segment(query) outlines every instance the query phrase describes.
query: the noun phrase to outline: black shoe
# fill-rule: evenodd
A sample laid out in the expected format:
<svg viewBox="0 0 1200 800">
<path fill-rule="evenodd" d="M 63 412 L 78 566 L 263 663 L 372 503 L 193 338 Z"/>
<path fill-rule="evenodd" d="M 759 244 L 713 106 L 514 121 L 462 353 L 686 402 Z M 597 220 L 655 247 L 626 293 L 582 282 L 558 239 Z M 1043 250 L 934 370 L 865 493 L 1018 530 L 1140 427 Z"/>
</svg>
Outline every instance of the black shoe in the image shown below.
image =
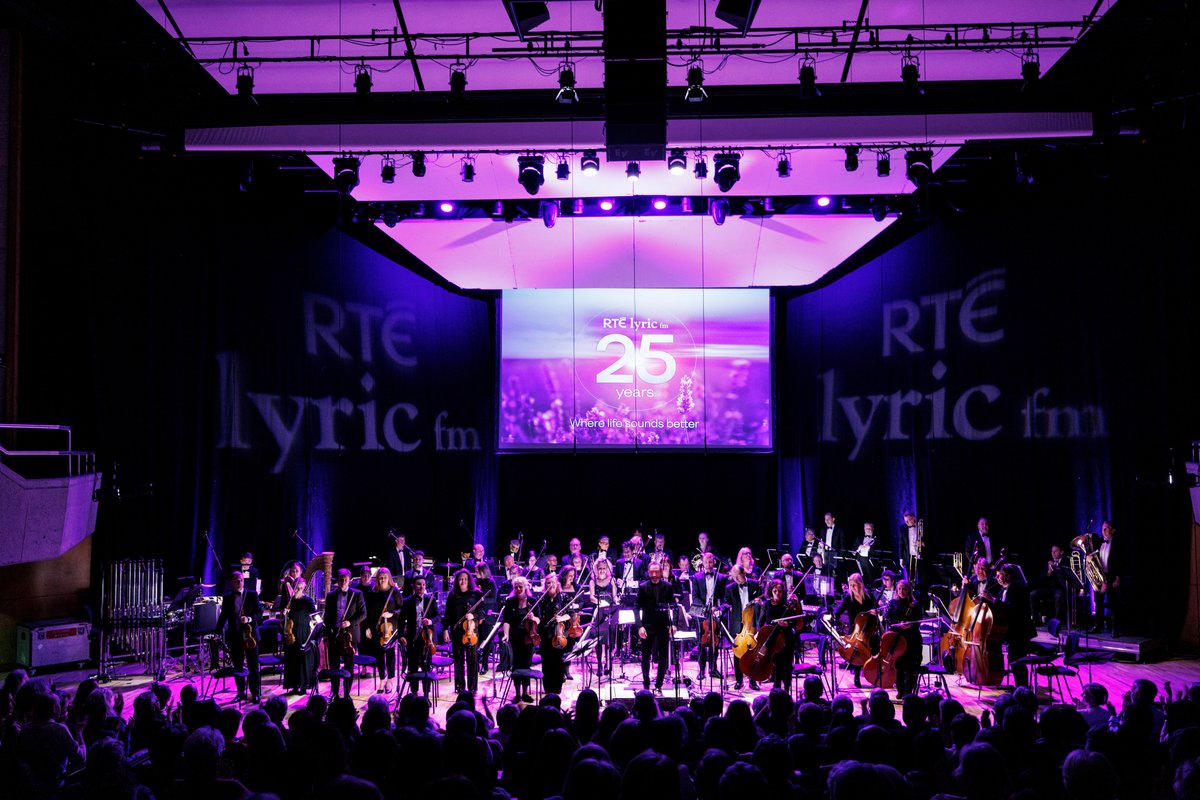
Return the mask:
<svg viewBox="0 0 1200 800">
<path fill-rule="evenodd" d="M 722 679 L 723 676 L 719 670 L 714 669 L 709 672 L 709 677 L 716 679 Z"/>
<path fill-rule="evenodd" d="M 661 686 L 655 686 L 653 691 L 655 696 L 661 697 L 663 694 L 663 690 Z"/>
<path fill-rule="evenodd" d="M 252 695 L 249 702 L 254 705 L 258 705 L 262 703 L 260 695 Z"/>
<path fill-rule="evenodd" d="M 754 680 L 750 680 L 749 683 L 750 689 L 756 691 L 760 690 L 760 685 Z"/>
<path fill-rule="evenodd" d="M 863 688 L 861 682 L 860 678 L 856 677 L 855 676 L 854 683 L 855 688 L 859 688 L 859 689 Z"/>
<path fill-rule="evenodd" d="M 741 692 L 744 685 L 740 682 L 735 682 L 733 687 L 734 691 Z"/>
<path fill-rule="evenodd" d="M 650 686 L 648 683 L 644 683 L 643 686 L 643 691 L 648 691 L 650 690 Z"/>
</svg>

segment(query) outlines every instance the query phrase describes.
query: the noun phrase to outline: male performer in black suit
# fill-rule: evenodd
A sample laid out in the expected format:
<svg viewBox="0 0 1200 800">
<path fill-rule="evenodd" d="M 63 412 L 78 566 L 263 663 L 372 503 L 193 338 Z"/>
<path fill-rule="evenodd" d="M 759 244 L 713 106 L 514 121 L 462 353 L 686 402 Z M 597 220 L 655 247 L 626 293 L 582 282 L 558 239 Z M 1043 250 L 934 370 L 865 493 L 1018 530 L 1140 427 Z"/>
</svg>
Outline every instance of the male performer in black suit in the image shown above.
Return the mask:
<svg viewBox="0 0 1200 800">
<path fill-rule="evenodd" d="M 662 568 L 656 563 L 649 567 L 647 580 L 639 586 L 636 602 L 636 612 L 639 639 L 642 639 L 641 660 L 644 690 L 650 688 L 650 663 L 653 655 L 657 663 L 657 671 L 655 683 L 655 693 L 661 694 L 664 679 L 668 666 L 669 641 L 675 630 L 671 624 L 670 609 L 676 602 L 669 582 L 662 579 Z"/>
<path fill-rule="evenodd" d="M 411 554 L 413 555 L 412 568 L 405 574 L 404 593 L 407 596 L 413 594 L 413 581 L 417 578 L 424 578 L 427 583 L 430 576 L 430 572 L 425 563 L 425 557 L 423 551 L 415 551 Z"/>
<path fill-rule="evenodd" d="M 980 518 L 977 523 L 977 528 L 967 536 L 964 549 L 964 556 L 969 563 L 973 563 L 978 557 L 984 557 L 989 564 L 994 564 L 999 554 L 1000 547 L 995 545 L 990 537 L 988 519 Z"/>
<path fill-rule="evenodd" d="M 795 568 L 795 562 L 793 556 L 789 553 L 785 553 L 780 556 L 780 566 L 771 573 L 768 579 L 778 579 L 784 582 L 785 596 L 790 596 L 794 588 L 802 576 L 803 572 Z M 820 557 L 819 552 L 814 558 Z"/>
<path fill-rule="evenodd" d="M 250 702 L 257 704 L 260 700 L 260 681 L 258 648 L 245 649 L 244 626 L 250 625 L 251 635 L 256 643 L 259 639 L 259 627 L 262 617 L 262 606 L 256 591 L 246 588 L 246 580 L 240 568 L 235 568 L 230 575 L 231 591 L 223 595 L 222 608 L 216 626 L 217 633 L 223 632 L 233 667 L 239 670 L 244 666 L 248 673 Z M 245 678 L 235 677 L 239 701 L 246 698 L 247 683 Z"/>
<path fill-rule="evenodd" d="M 762 594 L 759 582 L 750 580 L 741 566 L 735 564 L 730 570 L 730 579 L 726 584 L 725 597 L 729 608 L 727 626 L 731 634 L 735 636 L 742 630 L 743 624 L 742 615 L 745 608 L 751 606 L 756 598 Z M 734 669 L 735 679 L 734 689 L 740 691 L 742 687 L 742 674 L 739 668 L 735 665 Z M 758 690 L 758 684 L 752 680 L 750 684 L 752 690 Z"/>
<path fill-rule="evenodd" d="M 903 515 L 903 524 L 899 527 L 895 551 L 898 555 L 901 568 L 910 582 L 916 585 L 919 581 L 919 570 L 922 547 L 920 541 L 918 522 L 915 513 L 906 510 Z"/>
<path fill-rule="evenodd" d="M 843 527 L 836 525 L 835 516 L 830 512 L 826 512 L 824 516 L 824 526 L 819 538 L 821 539 L 825 546 L 826 551 L 831 551 L 841 553 L 845 547 Z"/>
<path fill-rule="evenodd" d="M 339 634 L 348 631 L 356 653 L 360 639 L 362 623 L 366 617 L 366 607 L 362 592 L 350 587 L 351 573 L 348 569 L 339 569 L 336 573 L 336 587 L 326 596 L 324 611 L 324 628 L 326 633 L 330 668 L 340 664 L 340 668 L 352 676 L 354 653 L 345 653 L 339 645 Z M 331 677 L 331 697 L 337 697 L 339 693 L 340 677 Z M 350 698 L 352 681 L 349 677 L 345 680 L 344 697 Z"/>
<path fill-rule="evenodd" d="M 393 581 L 399 589 L 403 590 L 407 571 L 411 568 L 411 561 L 404 534 L 397 533 L 395 529 L 390 529 L 388 533 L 394 539 L 394 549 L 389 551 L 385 557 L 385 565 L 393 577 Z"/>
<path fill-rule="evenodd" d="M 643 566 L 642 560 L 633 554 L 633 548 L 631 543 L 627 541 L 622 545 L 623 557 L 617 559 L 615 575 L 623 591 L 632 591 L 641 579 Z"/>
<path fill-rule="evenodd" d="M 413 594 L 405 600 L 400 610 L 400 645 L 406 647 L 409 676 L 415 673 L 428 673 L 432 670 L 431 655 L 421 633 L 428 629 L 434 642 L 433 620 L 437 618 L 439 611 L 436 596 L 427 591 L 426 580 L 423 576 L 413 579 Z M 410 691 L 416 693 L 420 679 L 409 677 Z M 430 693 L 432 682 L 427 679 L 423 683 L 422 690 L 427 698 Z"/>
<path fill-rule="evenodd" d="M 1029 610 L 1029 589 L 1018 567 L 1006 564 L 997 571 L 996 580 L 1000 587 L 999 596 L 986 591 L 981 594 L 981 599 L 992 605 L 997 623 L 1007 623 L 1007 631 L 1004 640 L 1007 644 L 1008 663 L 1012 672 L 1014 685 L 1018 687 L 1028 686 L 1028 669 L 1026 665 L 1012 663 L 1031 653 L 1030 643 L 1037 634 Z"/>
<path fill-rule="evenodd" d="M 1100 592 L 1095 593 L 1096 611 L 1096 620 L 1089 632 L 1098 633 L 1104 628 L 1104 611 L 1106 608 L 1114 639 L 1121 636 L 1118 614 L 1121 594 L 1121 577 L 1124 569 L 1123 552 L 1120 545 L 1115 542 L 1115 528 L 1112 522 L 1105 520 L 1102 524 L 1098 558 L 1105 580 Z"/>
<path fill-rule="evenodd" d="M 672 553 L 665 545 L 665 534 L 655 532 L 651 553 L 661 564 L 665 564 L 669 568 L 674 565 L 674 561 Z"/>
<path fill-rule="evenodd" d="M 247 551 L 240 556 L 239 563 L 233 568 L 240 572 L 244 578 L 244 588 L 257 593 L 259 586 L 260 575 L 258 569 L 253 564 L 253 557 L 252 553 Z"/>
<path fill-rule="evenodd" d="M 490 567 L 490 562 L 485 553 L 485 549 L 483 543 L 474 543 L 472 547 L 472 555 L 464 562 L 464 567 L 473 575 L 480 563 L 487 563 Z"/>
<path fill-rule="evenodd" d="M 610 562 L 614 560 L 610 552 L 610 538 L 606 535 L 601 535 L 598 539 L 596 550 L 592 553 L 591 561 L 593 562 L 601 558 L 609 559 Z"/>
<path fill-rule="evenodd" d="M 1061 547 L 1056 544 L 1051 546 L 1050 553 L 1051 557 L 1038 579 L 1038 586 L 1030 591 L 1031 614 L 1035 624 L 1039 621 L 1045 601 L 1052 601 L 1053 617 L 1064 622 L 1069 608 L 1065 602 L 1070 592 L 1077 588 L 1075 577 L 1070 571 L 1070 567 Z"/>
<path fill-rule="evenodd" d="M 707 664 L 710 675 L 715 678 L 721 677 L 718 665 L 719 646 L 722 636 L 717 625 L 720 614 L 720 607 L 724 601 L 726 578 L 718 573 L 714 555 L 710 552 L 703 554 L 701 570 L 693 575 L 691 581 L 691 602 L 695 612 L 697 630 L 702 632 L 701 623 L 706 619 L 709 624 L 710 643 L 706 647 L 700 637 L 701 643 L 698 654 L 698 677 L 702 678 Z"/>
</svg>

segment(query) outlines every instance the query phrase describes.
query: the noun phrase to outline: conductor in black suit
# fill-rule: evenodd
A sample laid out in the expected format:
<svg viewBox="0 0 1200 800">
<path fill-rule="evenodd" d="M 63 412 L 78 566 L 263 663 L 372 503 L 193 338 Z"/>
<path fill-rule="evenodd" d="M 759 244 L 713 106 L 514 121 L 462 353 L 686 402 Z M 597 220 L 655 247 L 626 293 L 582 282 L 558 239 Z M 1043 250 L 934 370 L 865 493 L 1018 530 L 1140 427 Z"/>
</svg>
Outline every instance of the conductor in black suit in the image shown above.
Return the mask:
<svg viewBox="0 0 1200 800">
<path fill-rule="evenodd" d="M 648 579 L 639 586 L 636 601 L 636 613 L 639 638 L 643 640 L 641 651 L 641 660 L 644 689 L 650 689 L 650 663 L 653 656 L 657 663 L 655 686 L 656 694 L 661 692 L 668 665 L 668 645 L 675 628 L 671 625 L 669 609 L 675 601 L 670 583 L 662 579 L 662 568 L 657 562 L 648 568 Z"/>
<path fill-rule="evenodd" d="M 221 613 L 216 624 L 216 632 L 223 632 L 233 667 L 239 670 L 245 668 L 248 674 L 250 702 L 258 703 L 260 699 L 260 680 L 258 650 L 257 646 L 250 649 L 245 648 L 245 625 L 250 625 L 250 634 L 255 642 L 259 642 L 259 625 L 262 619 L 262 606 L 256 591 L 245 588 L 245 576 L 238 567 L 230 575 L 231 590 L 223 596 Z M 239 676 L 235 678 L 239 700 L 246 699 L 247 679 Z"/>
<path fill-rule="evenodd" d="M 1004 640 L 1007 644 L 1008 659 L 1015 687 L 1028 686 L 1028 669 L 1026 665 L 1012 663 L 1032 652 L 1030 644 L 1037 633 L 1030 613 L 1029 598 L 1029 588 L 1017 566 L 1005 564 L 996 572 L 996 580 L 1000 587 L 998 596 L 985 591 L 979 597 L 992 606 L 998 623 L 1007 622 L 1008 629 Z"/>
<path fill-rule="evenodd" d="M 348 569 L 339 569 L 336 574 L 336 587 L 326 596 L 323 620 L 331 668 L 340 661 L 340 668 L 353 676 L 354 654 L 343 653 L 338 641 L 339 634 L 348 631 L 356 652 L 360 640 L 361 624 L 366 618 L 365 601 L 361 591 L 350 587 L 351 573 Z M 336 697 L 339 693 L 340 677 L 334 676 L 331 680 L 331 696 Z M 343 696 L 350 698 L 352 679 L 346 678 Z"/>
</svg>

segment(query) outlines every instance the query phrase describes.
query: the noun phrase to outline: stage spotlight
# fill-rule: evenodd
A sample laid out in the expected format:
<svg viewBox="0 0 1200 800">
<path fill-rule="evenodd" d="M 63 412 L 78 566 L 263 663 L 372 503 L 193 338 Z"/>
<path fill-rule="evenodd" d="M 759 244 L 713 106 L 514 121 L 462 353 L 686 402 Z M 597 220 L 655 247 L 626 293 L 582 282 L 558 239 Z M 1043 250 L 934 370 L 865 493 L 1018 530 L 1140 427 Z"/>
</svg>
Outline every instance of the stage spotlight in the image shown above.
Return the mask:
<svg viewBox="0 0 1200 800">
<path fill-rule="evenodd" d="M 613 200 L 609 199 L 604 199 L 599 202 L 599 206 L 601 210 L 607 212 L 613 210 L 614 206 Z"/>
<path fill-rule="evenodd" d="M 714 156 L 714 179 L 718 187 L 722 192 L 726 193 L 740 180 L 740 154 L 734 153 L 721 153 Z"/>
<path fill-rule="evenodd" d="M 556 180 L 565 181 L 570 178 L 570 170 L 569 163 L 565 157 L 561 157 L 556 168 Z"/>
<path fill-rule="evenodd" d="M 711 217 L 716 226 L 720 226 L 724 224 L 729 212 L 729 200 L 723 199 L 715 199 L 710 202 L 709 211 Z"/>
<path fill-rule="evenodd" d="M 539 205 L 539 214 L 546 228 L 552 228 L 555 226 L 559 212 L 559 206 L 557 201 L 541 201 Z"/>
<path fill-rule="evenodd" d="M 878 151 L 876 169 L 878 177 L 883 178 L 890 176 L 891 168 L 890 152 L 886 150 Z"/>
<path fill-rule="evenodd" d="M 831 198 L 828 196 L 819 196 L 816 201 L 817 206 L 821 208 L 828 208 L 831 204 Z"/>
<path fill-rule="evenodd" d="M 426 173 L 426 165 L 425 154 L 421 152 L 415 152 L 411 154 L 412 162 L 411 168 L 413 176 L 419 178 L 425 177 Z"/>
<path fill-rule="evenodd" d="M 576 87 L 574 64 L 569 61 L 565 61 L 560 65 L 559 72 L 559 89 L 556 95 L 556 102 L 563 104 L 573 104 L 578 102 L 579 98 Z"/>
<path fill-rule="evenodd" d="M 1021 74 L 1023 81 L 1023 90 L 1032 84 L 1036 83 L 1040 77 L 1040 56 L 1030 47 L 1022 57 Z"/>
<path fill-rule="evenodd" d="M 627 164 L 626 173 L 627 179 L 631 182 L 635 182 L 639 179 L 641 174 L 640 169 L 640 164 L 637 162 L 630 162 Z"/>
<path fill-rule="evenodd" d="M 582 174 L 589 177 L 598 174 L 600 167 L 600 162 L 596 150 L 585 150 L 581 156 L 580 167 Z"/>
<path fill-rule="evenodd" d="M 674 175 L 681 175 L 686 173 L 687 169 L 687 158 L 684 150 L 680 148 L 675 148 L 670 151 L 667 161 L 669 172 Z"/>
<path fill-rule="evenodd" d="M 929 183 L 933 175 L 932 164 L 933 153 L 929 150 L 910 150 L 905 153 L 906 171 L 906 177 L 918 188 L 922 188 Z"/>
<path fill-rule="evenodd" d="M 369 95 L 371 91 L 373 83 L 370 69 L 366 64 L 361 64 L 354 67 L 355 74 L 354 83 L 356 93 L 361 96 Z"/>
<path fill-rule="evenodd" d="M 687 214 L 693 213 L 693 207 L 692 198 L 685 196 L 681 198 L 680 204 L 682 213 Z"/>
<path fill-rule="evenodd" d="M 354 156 L 343 156 L 333 158 L 333 169 L 335 185 L 339 194 L 348 195 L 359 184 L 359 172 L 360 160 Z"/>
<path fill-rule="evenodd" d="M 451 67 L 451 71 L 449 81 L 449 100 L 452 102 L 461 102 L 465 97 L 465 91 L 467 83 L 465 73 L 466 65 L 456 61 Z"/>
<path fill-rule="evenodd" d="M 254 75 L 254 68 L 247 64 L 242 64 L 237 68 L 236 79 L 236 90 L 239 98 L 249 101 L 253 101 Z"/>
<path fill-rule="evenodd" d="M 798 80 L 800 84 L 800 98 L 817 98 L 822 95 L 817 85 L 816 61 L 807 53 L 801 63 L 798 76 Z"/>
<path fill-rule="evenodd" d="M 393 209 L 385 209 L 382 213 L 381 218 L 385 225 L 390 228 L 395 227 L 398 220 L 398 213 Z"/>
<path fill-rule="evenodd" d="M 919 58 L 908 49 L 902 57 L 901 77 L 905 92 L 914 96 L 924 95 L 920 83 L 920 75 Z M 913 39 L 910 33 L 909 40 Z"/>
<path fill-rule="evenodd" d="M 395 162 L 393 158 L 385 155 L 382 159 L 382 163 L 380 177 L 382 183 L 387 184 L 393 184 L 395 180 L 396 172 Z"/>
<path fill-rule="evenodd" d="M 792 170 L 791 162 L 788 156 L 785 154 L 779 158 L 777 165 L 777 173 L 780 178 L 786 178 L 790 177 Z"/>
<path fill-rule="evenodd" d="M 851 173 L 857 171 L 859 167 L 859 156 L 860 148 L 857 146 L 848 146 L 844 148 L 845 154 L 844 166 L 846 171 Z"/>
<path fill-rule="evenodd" d="M 703 86 L 704 80 L 704 74 L 702 66 L 699 62 L 693 62 L 693 65 L 689 67 L 687 77 L 688 86 L 685 95 L 685 100 L 689 102 L 701 102 L 707 99 L 707 93 Z"/>
<path fill-rule="evenodd" d="M 529 195 L 536 195 L 540 187 L 544 182 L 544 157 L 532 155 L 518 156 L 518 181 Z"/>
<path fill-rule="evenodd" d="M 476 171 L 474 159 L 470 156 L 462 158 L 461 177 L 463 183 L 472 183 L 475 178 Z"/>
<path fill-rule="evenodd" d="M 456 206 L 453 202 L 449 201 L 442 201 L 439 205 L 439 211 L 444 214 L 449 214 L 454 211 Z"/>
<path fill-rule="evenodd" d="M 698 180 L 705 180 L 708 176 L 708 165 L 702 154 L 698 154 L 693 169 L 694 177 Z"/>
<path fill-rule="evenodd" d="M 887 203 L 881 198 L 872 198 L 870 205 L 871 214 L 875 221 L 882 222 L 887 217 L 888 211 Z"/>
<path fill-rule="evenodd" d="M 660 211 L 665 210 L 667 206 L 667 201 L 662 198 L 656 198 L 652 204 L 654 209 Z"/>
</svg>

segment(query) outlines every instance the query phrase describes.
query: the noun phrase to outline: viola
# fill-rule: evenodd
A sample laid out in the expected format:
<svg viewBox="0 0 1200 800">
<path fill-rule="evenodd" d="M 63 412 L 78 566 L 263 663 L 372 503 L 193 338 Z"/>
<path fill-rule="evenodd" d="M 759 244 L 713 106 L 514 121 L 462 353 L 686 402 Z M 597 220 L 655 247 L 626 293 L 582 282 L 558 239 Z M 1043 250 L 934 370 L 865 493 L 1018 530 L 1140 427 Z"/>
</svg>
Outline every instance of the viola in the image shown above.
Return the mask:
<svg viewBox="0 0 1200 800">
<path fill-rule="evenodd" d="M 463 632 L 461 640 L 462 644 L 466 646 L 476 646 L 478 643 L 477 625 L 473 615 L 469 613 L 463 623 Z"/>
<path fill-rule="evenodd" d="M 257 642 L 253 635 L 253 628 L 252 623 L 243 623 L 242 628 L 243 650 L 249 652 L 254 651 L 257 647 Z"/>
<path fill-rule="evenodd" d="M 711 624 L 708 618 L 704 618 L 701 622 L 701 630 L 700 645 L 706 647 L 711 646 L 712 640 L 712 629 Z"/>
<path fill-rule="evenodd" d="M 426 655 L 433 656 L 436 652 L 436 645 L 434 639 L 433 626 L 425 626 L 420 633 Z"/>
<path fill-rule="evenodd" d="M 533 620 L 532 617 L 526 617 L 522 622 L 527 642 L 530 646 L 537 647 L 541 645 L 541 637 Z"/>
<path fill-rule="evenodd" d="M 572 639 L 579 639 L 583 634 L 583 627 L 580 625 L 579 614 L 576 610 L 571 615 L 567 632 L 567 636 Z"/>
</svg>

